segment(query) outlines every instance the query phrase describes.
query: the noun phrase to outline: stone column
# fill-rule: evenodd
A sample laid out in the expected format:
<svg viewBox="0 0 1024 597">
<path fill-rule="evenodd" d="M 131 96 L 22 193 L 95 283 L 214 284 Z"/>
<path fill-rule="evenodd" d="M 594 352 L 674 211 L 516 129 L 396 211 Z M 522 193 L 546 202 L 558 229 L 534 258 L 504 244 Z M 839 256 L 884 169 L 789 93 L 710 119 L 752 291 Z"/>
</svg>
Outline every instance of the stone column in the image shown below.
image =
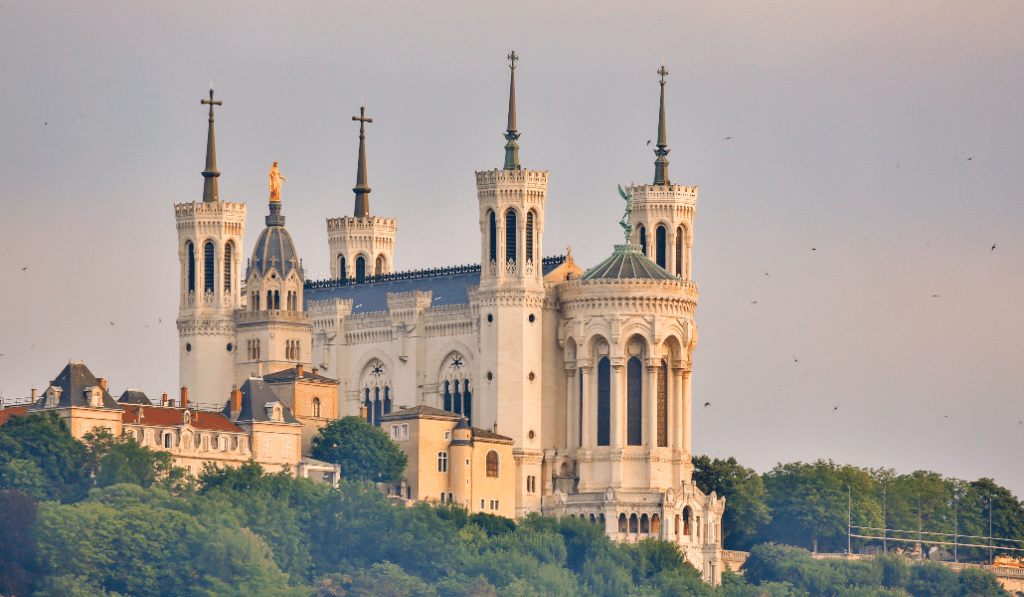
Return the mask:
<svg viewBox="0 0 1024 597">
<path fill-rule="evenodd" d="M 679 385 L 676 381 L 674 373 L 666 372 L 665 378 L 666 388 L 665 392 L 666 396 L 667 440 L 667 444 L 670 449 L 676 447 L 676 439 L 680 434 L 680 430 L 677 424 L 676 416 L 679 410 L 679 406 L 674 398 L 675 388 Z"/>
<path fill-rule="evenodd" d="M 595 398 L 592 389 L 592 367 L 588 365 L 579 365 L 578 370 L 582 376 L 583 395 L 582 438 L 582 446 L 592 450 L 596 445 L 596 436 L 595 431 L 596 417 Z"/>
<path fill-rule="evenodd" d="M 611 358 L 610 378 L 610 447 L 615 448 L 622 448 L 624 444 L 625 420 L 625 397 L 622 388 L 622 357 Z"/>
<path fill-rule="evenodd" d="M 691 382 L 690 377 L 691 371 L 687 370 L 682 372 L 682 414 L 684 434 L 682 448 L 688 456 L 692 454 L 692 409 Z"/>
<path fill-rule="evenodd" d="M 690 430 L 684 425 L 687 417 L 683 393 L 683 380 L 684 372 L 682 368 L 674 367 L 672 370 L 672 392 L 669 396 L 669 402 L 672 407 L 672 421 L 673 433 L 670 446 L 677 452 L 682 451 L 685 439 L 690 434 Z"/>
<path fill-rule="evenodd" d="M 566 447 L 569 449 L 578 448 L 579 430 L 578 428 L 579 420 L 578 371 L 575 367 L 566 366 L 566 378 L 567 382 L 566 393 L 566 406 L 565 410 L 566 416 L 565 426 L 566 434 Z"/>
<path fill-rule="evenodd" d="M 653 448 L 657 446 L 657 368 L 653 363 L 657 361 L 654 359 L 649 359 L 646 369 L 646 379 L 644 380 L 643 405 L 644 410 L 643 415 L 644 424 L 643 441 L 643 445 L 648 448 Z"/>
</svg>

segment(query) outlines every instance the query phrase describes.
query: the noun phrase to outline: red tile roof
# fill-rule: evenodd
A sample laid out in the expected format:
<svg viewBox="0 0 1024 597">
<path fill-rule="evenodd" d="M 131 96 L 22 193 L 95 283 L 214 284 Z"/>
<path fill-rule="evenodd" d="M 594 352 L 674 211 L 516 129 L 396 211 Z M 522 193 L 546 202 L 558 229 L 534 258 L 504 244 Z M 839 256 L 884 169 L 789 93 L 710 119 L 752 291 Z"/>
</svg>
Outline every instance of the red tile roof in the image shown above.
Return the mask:
<svg viewBox="0 0 1024 597">
<path fill-rule="evenodd" d="M 143 406 L 131 404 L 123 404 L 124 412 L 122 416 L 123 423 L 157 426 L 177 426 L 183 424 L 183 412 L 188 409 L 151 406 Z M 242 433 L 243 431 L 222 414 L 195 410 L 191 410 L 191 426 L 197 429 L 215 431 L 220 431 Z M 141 409 L 142 416 L 140 421 L 139 413 Z"/>
<path fill-rule="evenodd" d="M 0 425 L 5 424 L 11 416 L 18 415 L 26 415 L 29 405 L 25 405 L 23 406 L 17 406 L 0 409 Z"/>
</svg>

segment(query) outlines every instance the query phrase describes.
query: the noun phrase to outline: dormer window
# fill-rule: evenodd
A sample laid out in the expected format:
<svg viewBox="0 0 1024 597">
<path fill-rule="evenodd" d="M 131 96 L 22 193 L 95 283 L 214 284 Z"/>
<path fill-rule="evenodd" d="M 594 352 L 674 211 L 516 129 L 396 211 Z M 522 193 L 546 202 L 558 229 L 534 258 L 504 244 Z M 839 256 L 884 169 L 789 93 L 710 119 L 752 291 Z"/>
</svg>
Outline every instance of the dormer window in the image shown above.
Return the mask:
<svg viewBox="0 0 1024 597">
<path fill-rule="evenodd" d="M 85 397 L 90 407 L 103 407 L 103 391 L 101 387 L 97 386 L 89 386 L 84 391 Z"/>
<path fill-rule="evenodd" d="M 268 418 L 273 421 L 283 421 L 283 407 L 281 403 L 276 401 L 265 404 L 265 408 Z"/>
<path fill-rule="evenodd" d="M 61 393 L 61 389 L 52 385 L 46 392 L 46 406 L 55 407 L 58 405 Z"/>
</svg>

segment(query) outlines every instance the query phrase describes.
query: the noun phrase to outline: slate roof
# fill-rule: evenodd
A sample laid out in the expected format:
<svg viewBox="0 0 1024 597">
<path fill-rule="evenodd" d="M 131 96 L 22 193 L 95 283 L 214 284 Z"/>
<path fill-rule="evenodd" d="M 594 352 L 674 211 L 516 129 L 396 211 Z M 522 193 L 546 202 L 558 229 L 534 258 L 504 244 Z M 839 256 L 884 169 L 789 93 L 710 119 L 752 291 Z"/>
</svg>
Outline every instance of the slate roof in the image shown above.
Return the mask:
<svg viewBox="0 0 1024 597">
<path fill-rule="evenodd" d="M 291 381 L 297 379 L 297 366 L 270 374 L 265 374 L 262 379 L 267 382 Z M 338 380 L 326 377 L 319 374 L 315 374 L 304 366 L 301 378 L 306 381 L 316 381 L 328 383 L 337 384 Z"/>
<path fill-rule="evenodd" d="M 352 314 L 381 311 L 388 311 L 387 294 L 417 291 L 432 291 L 432 306 L 468 304 L 467 286 L 478 286 L 480 282 L 480 265 L 467 265 L 454 267 L 411 271 L 366 278 L 364 282 L 357 282 L 353 279 L 343 279 L 306 282 L 303 293 L 305 302 L 333 299 L 351 299 L 353 303 Z M 564 262 L 564 256 L 545 257 L 542 261 L 542 272 L 546 275 Z"/>
<path fill-rule="evenodd" d="M 117 400 L 119 404 L 132 404 L 151 405 L 152 403 L 144 393 L 140 390 L 126 389 Z"/>
<path fill-rule="evenodd" d="M 226 405 L 221 414 L 232 419 L 236 423 L 251 422 L 274 422 L 267 414 L 266 404 L 281 401 L 262 378 L 249 378 L 240 389 L 242 396 L 240 410 L 235 417 L 231 410 L 230 400 Z M 288 407 L 282 403 L 282 422 L 286 423 L 299 424 Z"/>
<path fill-rule="evenodd" d="M 190 409 L 185 409 L 168 407 L 144 406 L 136 404 L 123 404 L 122 423 L 170 427 L 182 425 L 184 421 L 184 411 Z M 190 410 L 191 418 L 190 424 L 194 429 L 243 433 L 243 430 L 231 423 L 231 421 L 222 414 L 195 410 Z"/>
<path fill-rule="evenodd" d="M 487 430 L 473 427 L 471 429 L 474 439 L 488 440 L 491 441 L 506 442 L 510 444 L 514 442 L 512 438 L 500 435 Z"/>
<path fill-rule="evenodd" d="M 299 263 L 298 256 L 289 233 L 283 226 L 268 226 L 261 233 L 256 242 L 246 275 L 255 270 L 261 277 L 267 273 L 272 266 L 277 269 L 282 278 L 286 278 L 293 269 L 298 269 Z M 299 277 L 303 279 L 303 272 L 299 268 Z"/>
<path fill-rule="evenodd" d="M 381 421 L 399 420 L 423 417 L 428 417 L 445 418 L 453 420 L 458 420 L 461 416 L 451 412 L 424 405 L 420 405 L 414 407 L 396 410 L 388 414 L 382 415 Z"/>
<path fill-rule="evenodd" d="M 49 385 L 58 387 L 62 389 L 56 408 L 79 407 L 89 407 L 89 403 L 84 394 L 86 388 L 101 385 L 99 379 L 95 377 L 84 363 L 78 362 L 70 362 Z M 103 388 L 103 408 L 117 409 L 120 407 L 107 390 Z M 35 404 L 31 405 L 30 410 L 44 409 L 46 397 L 44 391 Z"/>
<path fill-rule="evenodd" d="M 27 413 L 29 406 L 17 406 L 0 409 L 0 426 L 6 423 L 12 416 L 23 415 Z"/>
<path fill-rule="evenodd" d="M 638 245 L 615 245 L 615 250 L 611 256 L 587 272 L 579 278 L 583 280 L 602 279 L 640 279 L 673 280 L 678 279 L 656 263 L 645 256 Z"/>
</svg>

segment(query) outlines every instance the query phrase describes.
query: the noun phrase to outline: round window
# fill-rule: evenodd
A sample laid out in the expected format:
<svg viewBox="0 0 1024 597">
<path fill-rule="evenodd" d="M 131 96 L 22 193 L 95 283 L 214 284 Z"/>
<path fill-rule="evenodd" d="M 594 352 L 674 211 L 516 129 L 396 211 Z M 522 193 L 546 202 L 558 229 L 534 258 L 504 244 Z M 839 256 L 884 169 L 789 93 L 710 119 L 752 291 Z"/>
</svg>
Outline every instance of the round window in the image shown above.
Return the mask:
<svg viewBox="0 0 1024 597">
<path fill-rule="evenodd" d="M 232 352 L 233 348 L 233 344 L 232 343 L 228 343 L 226 347 L 228 352 Z"/>
<path fill-rule="evenodd" d="M 185 348 L 186 350 L 186 352 L 190 352 L 192 348 L 190 343 L 187 343 Z"/>
<path fill-rule="evenodd" d="M 531 440 L 535 438 L 535 434 L 533 430 L 530 430 L 528 433 L 528 438 Z"/>
<path fill-rule="evenodd" d="M 486 378 L 487 376 L 487 380 L 490 381 L 493 379 L 493 376 L 491 372 L 488 372 Z"/>
<path fill-rule="evenodd" d="M 488 313 L 487 318 L 488 323 L 494 322 L 493 321 L 493 315 Z"/>
<path fill-rule="evenodd" d="M 528 374 L 528 378 L 531 382 L 535 380 L 535 375 L 532 371 Z"/>
<path fill-rule="evenodd" d="M 534 323 L 535 321 L 535 316 L 534 314 L 530 314 L 528 319 L 530 323 Z"/>
</svg>

